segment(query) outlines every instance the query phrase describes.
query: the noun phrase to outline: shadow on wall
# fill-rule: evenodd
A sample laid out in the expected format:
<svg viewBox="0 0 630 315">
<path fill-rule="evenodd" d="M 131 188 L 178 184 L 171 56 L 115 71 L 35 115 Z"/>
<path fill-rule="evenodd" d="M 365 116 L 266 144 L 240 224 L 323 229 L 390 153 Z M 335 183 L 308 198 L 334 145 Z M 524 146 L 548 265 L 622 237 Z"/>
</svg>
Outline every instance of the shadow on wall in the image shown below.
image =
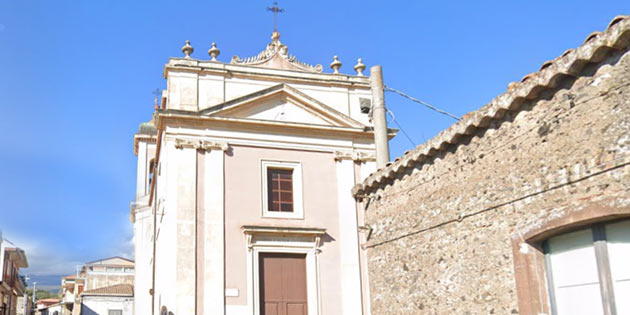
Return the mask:
<svg viewBox="0 0 630 315">
<path fill-rule="evenodd" d="M 81 309 L 81 315 L 103 315 L 118 314 L 122 315 L 123 314 L 128 314 L 123 312 L 125 311 L 119 310 L 121 311 L 109 311 L 108 314 L 100 313 L 97 312 L 92 309 L 84 304 L 82 304 Z"/>
<path fill-rule="evenodd" d="M 321 238 L 321 242 L 324 243 L 328 243 L 336 241 L 337 240 L 330 235 L 331 234 L 325 233 Z"/>
<path fill-rule="evenodd" d="M 99 315 L 99 314 L 87 306 L 86 305 L 82 305 L 81 308 L 81 314 L 84 315 Z"/>
</svg>

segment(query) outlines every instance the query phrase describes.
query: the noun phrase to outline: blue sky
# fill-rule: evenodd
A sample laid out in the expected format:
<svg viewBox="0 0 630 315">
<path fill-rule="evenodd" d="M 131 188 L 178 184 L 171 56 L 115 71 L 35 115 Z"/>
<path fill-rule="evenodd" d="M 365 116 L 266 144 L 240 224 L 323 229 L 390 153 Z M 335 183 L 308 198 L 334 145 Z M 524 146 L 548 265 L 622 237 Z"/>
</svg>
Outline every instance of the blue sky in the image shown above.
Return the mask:
<svg viewBox="0 0 630 315">
<path fill-rule="evenodd" d="M 220 61 L 229 62 L 232 55 L 251 56 L 265 48 L 272 30 L 272 15 L 264 10 L 272 1 L 58 1 L 0 0 L 0 198 L 0 226 L 6 238 L 26 249 L 32 267 L 23 272 L 41 276 L 73 273 L 78 263 L 115 255 L 131 256 L 132 226 L 128 219 L 129 203 L 134 197 L 136 160 L 132 148 L 132 137 L 139 123 L 150 118 L 153 105 L 152 90 L 165 88 L 162 69 L 169 56 L 183 56 L 179 48 L 189 39 L 195 49 L 193 58 L 208 59 L 207 51 L 214 40 L 221 50 Z M 285 11 L 279 18 L 280 38 L 299 59 L 314 64 L 322 64 L 326 72 L 334 54 L 344 63 L 341 72 L 350 73 L 359 56 L 369 66 L 382 64 L 386 84 L 458 115 L 477 109 L 505 91 L 507 84 L 537 70 L 543 62 L 554 58 L 567 49 L 579 46 L 590 32 L 603 30 L 615 15 L 630 13 L 630 1 L 408 1 L 280 1 Z M 454 121 L 388 92 L 385 100 L 398 121 L 416 143 L 422 144 Z M 414 146 L 401 134 L 391 142 L 392 158 Z"/>
</svg>

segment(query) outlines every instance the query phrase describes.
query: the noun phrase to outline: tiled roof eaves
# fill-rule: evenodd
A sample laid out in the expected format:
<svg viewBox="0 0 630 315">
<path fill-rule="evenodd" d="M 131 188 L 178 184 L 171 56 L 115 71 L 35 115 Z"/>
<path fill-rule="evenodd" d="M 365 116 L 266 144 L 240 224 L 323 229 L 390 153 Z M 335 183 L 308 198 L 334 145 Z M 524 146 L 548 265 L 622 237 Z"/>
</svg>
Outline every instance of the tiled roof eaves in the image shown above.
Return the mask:
<svg viewBox="0 0 630 315">
<path fill-rule="evenodd" d="M 552 61 L 545 62 L 538 72 L 527 75 L 518 83 L 510 83 L 507 92 L 496 97 L 489 103 L 478 110 L 464 115 L 462 119 L 427 142 L 404 154 L 393 162 L 371 174 L 361 183 L 354 186 L 351 193 L 358 199 L 376 190 L 382 185 L 389 183 L 403 171 L 447 148 L 451 145 L 459 143 L 462 135 L 466 136 L 475 133 L 478 129 L 487 128 L 492 120 L 501 119 L 507 111 L 519 111 L 523 101 L 536 99 L 543 90 L 556 87 L 563 77 L 577 77 L 586 64 L 600 62 L 610 55 L 610 51 L 627 49 L 630 45 L 630 16 L 617 16 L 610 23 L 604 33 L 594 32 L 589 35 L 581 46 L 574 50 L 570 49 Z"/>
<path fill-rule="evenodd" d="M 106 265 L 108 264 L 103 264 L 100 262 L 112 259 L 121 259 L 129 262 L 134 263 L 134 260 L 127 258 L 119 256 L 113 256 L 107 258 L 86 262 L 85 265 Z"/>
<path fill-rule="evenodd" d="M 128 284 L 118 284 L 110 286 L 98 288 L 90 290 L 87 290 L 81 293 L 81 296 L 133 296 L 133 286 Z"/>
<path fill-rule="evenodd" d="M 129 297 L 133 296 L 133 293 L 115 293 L 97 292 L 85 292 L 80 295 L 82 296 L 114 296 Z"/>
</svg>

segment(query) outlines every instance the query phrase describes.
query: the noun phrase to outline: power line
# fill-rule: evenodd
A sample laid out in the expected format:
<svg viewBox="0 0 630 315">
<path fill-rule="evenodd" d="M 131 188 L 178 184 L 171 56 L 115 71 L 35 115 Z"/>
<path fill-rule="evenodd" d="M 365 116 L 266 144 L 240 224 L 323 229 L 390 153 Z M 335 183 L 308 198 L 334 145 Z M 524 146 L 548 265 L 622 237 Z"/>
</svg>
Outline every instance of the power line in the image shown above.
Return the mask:
<svg viewBox="0 0 630 315">
<path fill-rule="evenodd" d="M 540 191 L 530 193 L 514 199 L 496 204 L 492 206 L 473 212 L 467 214 L 461 213 L 459 217 L 447 220 L 424 228 L 408 231 L 408 232 L 379 242 L 362 244 L 363 248 L 371 248 L 419 234 L 450 224 L 490 211 L 496 210 L 504 206 L 557 189 L 583 181 L 595 176 L 601 175 L 614 170 L 630 165 L 630 160 L 626 160 L 628 157 L 622 157 L 594 166 L 593 170 L 603 166 L 604 168 L 600 170 L 586 175 L 580 178 L 566 182 L 557 184 Z M 601 94 L 575 103 L 571 109 L 552 117 L 558 119 L 567 116 L 580 105 L 605 97 L 612 92 L 617 90 L 623 87 L 630 86 L 630 81 L 613 87 L 607 90 L 607 93 Z M 540 123 L 536 125 L 522 132 L 499 145 L 484 151 L 484 154 L 494 152 L 500 148 L 505 146 L 539 127 Z M 409 192 L 427 183 L 431 182 L 431 180 L 426 180 L 405 189 L 391 193 L 379 195 L 381 198 L 390 197 Z M 452 168 L 447 171 L 438 174 L 431 178 L 436 178 L 458 170 L 457 168 Z M 546 122 L 549 117 L 556 112 L 550 111 L 543 116 L 542 122 Z M 605 168 L 608 163 L 622 161 L 622 162 L 611 167 Z M 368 202 L 372 201 L 373 196 L 369 196 Z M 478 152 L 475 149 L 474 153 Z"/>
<path fill-rule="evenodd" d="M 561 183 L 543 190 L 523 195 L 514 199 L 499 203 L 477 211 L 466 214 L 462 213 L 456 218 L 451 219 L 423 228 L 415 230 L 381 241 L 373 243 L 363 244 L 363 248 L 371 248 L 392 242 L 429 231 L 453 223 L 460 222 L 464 219 L 485 213 L 490 211 L 497 210 L 503 207 L 525 199 L 546 193 L 560 188 L 578 183 L 599 175 L 622 168 L 626 166 L 630 165 L 630 162 L 626 161 L 613 166 L 584 176 L 575 180 Z M 608 162 L 597 166 L 605 165 L 610 162 Z M 613 160 L 614 161 L 619 160 L 623 160 L 622 158 Z"/>
<path fill-rule="evenodd" d="M 611 87 L 608 91 L 608 93 L 594 96 L 590 98 L 575 102 L 572 108 L 559 114 L 553 111 L 550 111 L 543 116 L 539 123 L 506 140 L 495 146 L 482 151 L 483 156 L 496 152 L 498 150 L 511 144 L 528 133 L 538 129 L 542 123 L 550 122 L 549 118 L 558 119 L 568 116 L 570 112 L 575 110 L 580 105 L 585 104 L 591 101 L 606 97 L 606 95 L 623 87 L 630 86 L 630 82 Z M 385 194 L 382 194 L 381 197 L 390 197 L 406 193 L 415 189 L 416 188 L 432 181 L 432 178 L 418 183 L 417 183 L 405 189 L 398 190 L 398 191 Z M 458 168 L 451 168 L 443 172 L 434 175 L 437 177 L 443 176 L 452 172 L 458 171 Z M 473 151 L 473 155 L 476 155 L 481 146 L 479 146 Z M 555 114 L 555 116 L 551 115 Z"/>
<path fill-rule="evenodd" d="M 416 145 L 415 143 L 406 132 L 403 127 L 399 124 L 395 117 L 394 113 L 389 109 L 387 109 L 387 112 L 392 116 L 392 120 L 402 132 L 412 145 L 415 147 Z"/>
<path fill-rule="evenodd" d="M 415 98 L 406 94 L 405 93 L 387 86 L 384 87 L 385 91 L 388 91 L 396 93 L 412 101 L 423 105 L 430 109 L 442 114 L 450 117 L 458 121 L 462 119 L 461 118 L 453 114 L 451 114 L 443 110 L 441 110 L 421 100 Z"/>
</svg>

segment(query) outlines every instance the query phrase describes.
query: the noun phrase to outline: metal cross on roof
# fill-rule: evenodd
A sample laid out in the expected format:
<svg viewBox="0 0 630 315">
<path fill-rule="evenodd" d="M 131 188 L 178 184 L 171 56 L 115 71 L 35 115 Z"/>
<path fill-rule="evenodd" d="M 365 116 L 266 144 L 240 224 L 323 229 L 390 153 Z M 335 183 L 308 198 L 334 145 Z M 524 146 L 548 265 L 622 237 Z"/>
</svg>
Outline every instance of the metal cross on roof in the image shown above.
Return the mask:
<svg viewBox="0 0 630 315">
<path fill-rule="evenodd" d="M 284 9 L 278 7 L 278 2 L 276 1 L 274 1 L 274 6 L 270 7 L 267 7 L 267 11 L 270 11 L 274 13 L 274 32 L 278 31 L 277 30 L 277 14 L 280 13 L 284 12 Z"/>
</svg>

